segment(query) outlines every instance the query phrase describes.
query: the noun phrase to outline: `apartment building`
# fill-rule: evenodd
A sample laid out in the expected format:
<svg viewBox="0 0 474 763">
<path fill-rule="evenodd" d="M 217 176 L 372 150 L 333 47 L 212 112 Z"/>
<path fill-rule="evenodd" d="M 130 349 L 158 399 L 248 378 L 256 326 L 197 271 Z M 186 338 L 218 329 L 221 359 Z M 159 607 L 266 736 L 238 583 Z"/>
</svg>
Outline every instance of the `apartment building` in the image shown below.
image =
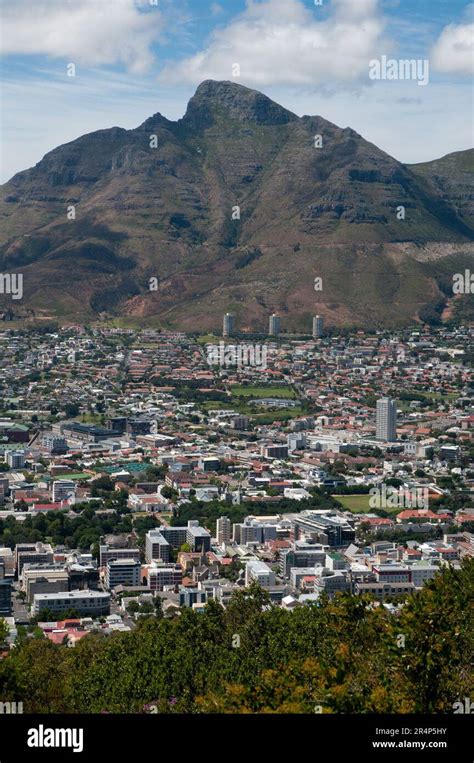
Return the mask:
<svg viewBox="0 0 474 763">
<path fill-rule="evenodd" d="M 216 535 L 219 545 L 223 545 L 229 543 L 231 538 L 231 523 L 228 517 L 224 516 L 217 519 L 216 526 Z"/>
<path fill-rule="evenodd" d="M 169 565 L 163 566 L 153 565 L 149 567 L 147 572 L 149 589 L 152 591 L 162 591 L 165 587 L 179 585 L 182 583 L 183 576 L 183 572 L 180 565 Z"/>
</svg>

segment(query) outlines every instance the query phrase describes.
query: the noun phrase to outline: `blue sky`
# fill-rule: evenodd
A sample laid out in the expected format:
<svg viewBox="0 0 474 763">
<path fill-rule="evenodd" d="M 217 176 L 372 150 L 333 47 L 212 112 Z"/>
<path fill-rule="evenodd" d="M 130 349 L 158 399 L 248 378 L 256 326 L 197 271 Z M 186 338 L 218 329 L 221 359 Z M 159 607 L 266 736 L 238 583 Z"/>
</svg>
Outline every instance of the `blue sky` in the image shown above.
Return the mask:
<svg viewBox="0 0 474 763">
<path fill-rule="evenodd" d="M 396 158 L 408 162 L 429 160 L 472 145 L 473 111 L 472 75 L 473 71 L 472 33 L 474 4 L 461 0 L 320 0 L 251 0 L 0 0 L 2 19 L 1 44 L 2 58 L 1 181 L 38 162 L 46 152 L 85 133 L 115 125 L 132 128 L 157 111 L 174 120 L 181 117 L 198 83 L 204 79 L 228 79 L 258 89 L 299 114 L 318 114 L 343 127 L 350 126 Z M 423 87 L 415 80 L 370 80 L 368 63 L 384 56 L 397 60 L 411 58 L 429 61 L 429 83 Z M 75 77 L 67 75 L 67 65 L 75 64 Z M 239 63 L 240 76 L 233 76 L 232 65 Z"/>
</svg>

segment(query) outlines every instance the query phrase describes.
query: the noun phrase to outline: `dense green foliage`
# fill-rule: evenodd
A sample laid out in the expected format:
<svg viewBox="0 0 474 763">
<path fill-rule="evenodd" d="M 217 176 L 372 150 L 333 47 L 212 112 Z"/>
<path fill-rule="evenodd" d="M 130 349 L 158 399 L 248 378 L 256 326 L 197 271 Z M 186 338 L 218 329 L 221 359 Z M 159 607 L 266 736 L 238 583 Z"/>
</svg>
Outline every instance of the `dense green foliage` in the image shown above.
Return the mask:
<svg viewBox="0 0 474 763">
<path fill-rule="evenodd" d="M 4 642 L 8 634 L 8 628 L 6 623 L 4 619 L 0 617 L 0 644 L 1 646 Z"/>
<path fill-rule="evenodd" d="M 302 606 L 291 612 L 268 604 L 267 595 L 256 586 L 236 592 L 226 611 L 212 601 L 201 614 L 185 608 L 176 618 L 146 617 L 131 633 L 117 633 L 110 636 L 88 635 L 73 649 L 32 638 L 18 645 L 0 664 L 0 697 L 25 702 L 25 712 L 146 712 L 146 705 L 155 704 L 161 712 L 324 712 L 336 713 L 405 712 L 452 712 L 453 702 L 472 695 L 474 687 L 471 666 L 473 653 L 472 604 L 474 589 L 474 561 L 468 560 L 459 571 L 447 568 L 406 602 L 397 616 L 365 599 L 344 594 L 314 606 Z"/>
<path fill-rule="evenodd" d="M 202 525 L 214 532 L 217 519 L 222 516 L 227 516 L 232 523 L 240 523 L 248 516 L 271 516 L 284 513 L 295 513 L 311 509 L 329 509 L 339 507 L 340 503 L 325 494 L 314 491 L 312 497 L 306 500 L 300 501 L 287 498 L 283 498 L 277 502 L 259 501 L 244 501 L 240 504 L 234 504 L 212 501 L 207 502 L 194 500 L 182 504 L 176 508 L 175 513 L 171 520 L 171 524 L 177 526 L 185 525 L 189 520 L 199 520 Z"/>
<path fill-rule="evenodd" d="M 146 532 L 159 524 L 155 517 L 134 517 L 129 513 L 120 513 L 116 511 L 105 514 L 97 513 L 92 507 L 83 509 L 77 516 L 70 516 L 64 511 L 27 516 L 23 522 L 18 521 L 12 516 L 0 521 L 0 546 L 7 546 L 13 549 L 17 543 L 45 541 L 50 542 L 54 545 L 65 545 L 69 548 L 86 550 L 96 547 L 102 535 L 109 534 L 130 533 L 134 531 L 141 542 Z"/>
</svg>

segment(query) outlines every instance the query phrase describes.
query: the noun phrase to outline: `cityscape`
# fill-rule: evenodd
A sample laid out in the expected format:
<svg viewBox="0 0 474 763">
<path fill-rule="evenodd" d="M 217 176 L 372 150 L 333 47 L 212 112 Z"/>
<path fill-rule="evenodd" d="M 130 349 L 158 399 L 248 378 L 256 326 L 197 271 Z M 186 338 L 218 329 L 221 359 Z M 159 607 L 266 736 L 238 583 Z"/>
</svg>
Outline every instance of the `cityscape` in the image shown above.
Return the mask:
<svg viewBox="0 0 474 763">
<path fill-rule="evenodd" d="M 342 595 L 371 600 L 396 622 L 406 602 L 446 570 L 471 569 L 474 546 L 471 338 L 464 327 L 375 332 L 326 332 L 320 318 L 314 318 L 314 337 L 285 337 L 275 314 L 269 320 L 270 335 L 264 340 L 266 366 L 209 363 L 209 347 L 220 341 L 228 348 L 235 340 L 232 316 L 223 316 L 223 337 L 191 336 L 178 332 L 73 326 L 52 332 L 4 330 L 0 338 L 1 375 L 0 604 L 7 650 L 33 638 L 71 647 L 92 634 L 138 633 L 147 619 L 173 621 L 186 610 L 205 614 L 211 602 L 232 610 L 234 598 L 256 584 L 271 606 L 292 613 L 297 609 L 317 607 Z M 238 347 L 249 344 L 240 336 Z"/>
</svg>

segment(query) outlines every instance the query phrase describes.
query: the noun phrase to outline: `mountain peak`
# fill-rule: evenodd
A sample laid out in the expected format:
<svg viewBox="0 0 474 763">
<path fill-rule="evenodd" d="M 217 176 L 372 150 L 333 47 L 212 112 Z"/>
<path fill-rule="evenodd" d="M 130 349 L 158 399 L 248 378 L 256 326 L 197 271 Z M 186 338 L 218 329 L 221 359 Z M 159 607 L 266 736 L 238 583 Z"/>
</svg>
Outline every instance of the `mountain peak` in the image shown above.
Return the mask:
<svg viewBox="0 0 474 763">
<path fill-rule="evenodd" d="M 275 125 L 285 124 L 298 120 L 297 116 L 258 91 L 246 87 L 231 81 L 224 81 L 206 80 L 199 85 L 194 95 L 189 102 L 187 110 L 183 120 L 203 126 L 212 122 L 213 115 L 219 108 L 228 112 L 230 118 L 243 122 L 249 122 L 258 124 Z"/>
</svg>

